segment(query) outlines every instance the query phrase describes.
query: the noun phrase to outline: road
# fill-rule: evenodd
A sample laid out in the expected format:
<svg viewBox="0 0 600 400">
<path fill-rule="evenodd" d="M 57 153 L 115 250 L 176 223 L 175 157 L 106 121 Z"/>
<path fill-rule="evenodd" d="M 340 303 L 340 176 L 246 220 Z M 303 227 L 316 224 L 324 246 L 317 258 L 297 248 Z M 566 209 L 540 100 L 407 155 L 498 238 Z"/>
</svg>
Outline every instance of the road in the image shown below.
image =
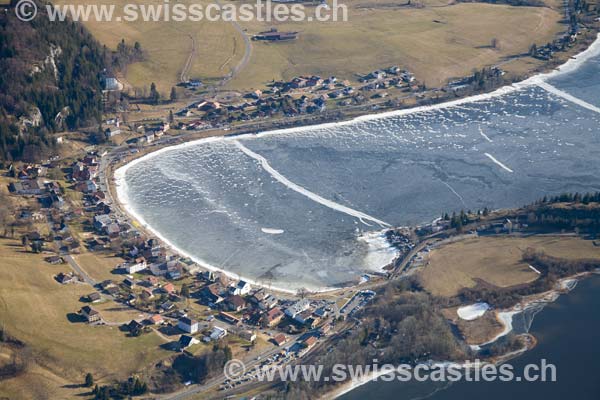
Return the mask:
<svg viewBox="0 0 600 400">
<path fill-rule="evenodd" d="M 170 394 L 163 397 L 160 399 L 169 400 L 180 400 L 188 398 L 191 396 L 197 395 L 212 389 L 218 386 L 226 380 L 225 376 L 222 374 L 207 381 L 206 383 L 202 384 L 192 385 L 176 393 Z M 281 347 L 275 347 L 259 355 L 261 360 L 257 360 L 256 356 L 243 360 L 247 372 L 248 371 L 261 363 L 265 359 L 281 351 Z"/>
<path fill-rule="evenodd" d="M 180 76 L 180 82 L 187 82 L 189 79 L 189 72 L 193 63 L 194 58 L 196 57 L 197 51 L 196 38 L 192 35 L 190 34 L 188 35 L 191 40 L 192 46 L 190 53 L 182 69 Z"/>
<path fill-rule="evenodd" d="M 76 261 L 70 254 L 65 254 L 61 256 L 68 262 L 68 263 L 75 272 L 87 283 L 93 287 L 95 287 L 97 283 L 94 279 L 90 277 L 87 273 Z"/>
</svg>

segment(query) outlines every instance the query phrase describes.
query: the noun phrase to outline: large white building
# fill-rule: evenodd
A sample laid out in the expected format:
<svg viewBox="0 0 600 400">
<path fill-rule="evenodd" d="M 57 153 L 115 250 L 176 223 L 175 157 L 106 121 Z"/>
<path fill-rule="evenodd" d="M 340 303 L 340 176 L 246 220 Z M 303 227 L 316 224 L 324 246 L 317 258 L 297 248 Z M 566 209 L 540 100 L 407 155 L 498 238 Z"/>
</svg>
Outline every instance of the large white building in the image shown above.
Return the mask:
<svg viewBox="0 0 600 400">
<path fill-rule="evenodd" d="M 196 321 L 186 317 L 184 317 L 178 320 L 178 328 L 188 333 L 193 334 L 198 332 L 199 328 L 199 323 Z"/>
</svg>

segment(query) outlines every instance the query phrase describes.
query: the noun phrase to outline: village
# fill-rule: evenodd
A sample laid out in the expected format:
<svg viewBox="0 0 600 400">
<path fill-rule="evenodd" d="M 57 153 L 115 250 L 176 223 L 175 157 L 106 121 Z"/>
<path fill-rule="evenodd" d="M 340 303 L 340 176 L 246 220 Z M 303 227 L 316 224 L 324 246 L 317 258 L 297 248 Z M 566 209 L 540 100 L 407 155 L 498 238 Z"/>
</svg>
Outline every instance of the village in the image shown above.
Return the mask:
<svg viewBox="0 0 600 400">
<path fill-rule="evenodd" d="M 40 269 L 45 264 L 65 267 L 53 277 L 57 286 L 86 285 L 90 287 L 89 293 L 80 298 L 81 308 L 73 311 L 69 320 L 74 323 L 86 323 L 92 327 L 115 326 L 128 337 L 137 337 L 155 332 L 167 341 L 162 347 L 175 352 L 185 352 L 191 355 L 202 353 L 207 347 L 222 342 L 234 348 L 234 352 L 246 353 L 262 365 L 286 363 L 304 356 L 326 337 L 342 328 L 354 325 L 353 316 L 376 295 L 372 290 L 352 290 L 342 299 L 330 299 L 301 290 L 296 294 L 279 293 L 202 267 L 174 253 L 154 238 L 146 236 L 118 213 L 99 178 L 102 156 L 91 150 L 82 158 L 71 161 L 50 160 L 42 165 L 36 164 L 10 165 L 4 175 L 11 195 L 19 204 L 19 224 L 29 230 L 21 236 L 22 245 L 30 252 L 40 254 Z M 98 279 L 86 271 L 92 266 L 80 264 L 81 254 L 105 255 L 118 262 L 102 275 L 111 274 L 112 279 Z M 115 304 L 128 309 L 140 317 L 125 321 L 105 320 L 103 310 L 114 309 L 108 304 Z M 248 374 L 235 382 L 227 381 L 221 385 L 222 391 L 253 380 Z"/>
</svg>

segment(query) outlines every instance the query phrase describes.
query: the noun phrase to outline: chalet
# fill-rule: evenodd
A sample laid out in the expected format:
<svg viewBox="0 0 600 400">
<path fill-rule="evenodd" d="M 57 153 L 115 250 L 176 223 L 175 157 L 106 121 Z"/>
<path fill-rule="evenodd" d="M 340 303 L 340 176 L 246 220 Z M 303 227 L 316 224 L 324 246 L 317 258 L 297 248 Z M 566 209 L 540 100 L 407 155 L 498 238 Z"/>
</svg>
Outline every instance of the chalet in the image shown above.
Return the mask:
<svg viewBox="0 0 600 400">
<path fill-rule="evenodd" d="M 243 297 L 242 297 L 238 295 L 231 295 L 226 299 L 225 304 L 227 308 L 231 311 L 238 312 L 246 308 L 246 302 Z"/>
<path fill-rule="evenodd" d="M 157 314 L 154 315 L 148 318 L 148 322 L 151 324 L 155 325 L 159 325 L 163 323 L 164 321 L 163 317 L 161 315 Z"/>
<path fill-rule="evenodd" d="M 198 322 L 187 317 L 181 317 L 183 318 L 179 319 L 177 327 L 183 331 L 192 334 L 198 332 L 199 328 L 199 324 Z"/>
<path fill-rule="evenodd" d="M 60 264 L 61 264 L 64 262 L 61 256 L 50 256 L 45 258 L 45 261 L 53 265 Z"/>
<path fill-rule="evenodd" d="M 168 301 L 167 301 L 160 305 L 160 309 L 165 312 L 167 312 L 175 308 L 175 306 L 172 302 Z"/>
<path fill-rule="evenodd" d="M 143 288 L 139 296 L 146 300 L 154 298 L 154 291 L 149 288 Z"/>
<path fill-rule="evenodd" d="M 221 109 L 221 105 L 219 102 L 213 101 L 202 101 L 197 105 L 197 109 L 201 111 L 213 111 Z"/>
<path fill-rule="evenodd" d="M 181 351 L 196 344 L 199 344 L 200 342 L 199 340 L 191 336 L 187 335 L 181 335 L 178 342 L 178 346 Z"/>
<path fill-rule="evenodd" d="M 111 280 L 104 280 L 99 284 L 102 289 L 104 290 L 110 287 L 114 287 L 115 285 L 115 283 Z"/>
<path fill-rule="evenodd" d="M 287 342 L 287 338 L 283 333 L 279 333 L 272 338 L 272 342 L 277 346 L 281 346 Z"/>
<path fill-rule="evenodd" d="M 67 274 L 65 274 L 61 272 L 61 273 L 57 274 L 55 278 L 58 282 L 62 284 L 66 284 L 73 283 L 77 281 L 76 277 L 71 273 Z"/>
<path fill-rule="evenodd" d="M 105 289 L 104 288 L 104 292 L 112 296 L 115 296 L 119 294 L 119 288 L 116 286 L 110 286 Z"/>
<path fill-rule="evenodd" d="M 96 310 L 89 306 L 85 306 L 81 308 L 80 312 L 81 314 L 89 323 L 94 322 L 100 321 L 101 319 L 100 313 Z"/>
<path fill-rule="evenodd" d="M 90 302 L 95 303 L 100 301 L 101 299 L 101 295 L 97 292 L 93 292 L 88 295 L 87 296 L 87 300 Z"/>
<path fill-rule="evenodd" d="M 135 320 L 131 320 L 126 326 L 126 329 L 133 334 L 139 333 L 143 328 L 143 324 Z"/>
<path fill-rule="evenodd" d="M 176 292 L 175 286 L 171 283 L 167 283 L 161 287 L 162 291 L 168 294 L 172 294 Z"/>
<path fill-rule="evenodd" d="M 277 307 L 276 307 L 272 309 L 263 314 L 262 319 L 261 317 L 261 322 L 269 327 L 272 327 L 278 325 L 281 321 L 284 316 L 284 313 Z"/>
<path fill-rule="evenodd" d="M 252 40 L 275 41 L 281 41 L 294 40 L 298 37 L 298 32 L 279 32 L 275 27 L 267 31 L 260 32 L 252 37 Z"/>
</svg>

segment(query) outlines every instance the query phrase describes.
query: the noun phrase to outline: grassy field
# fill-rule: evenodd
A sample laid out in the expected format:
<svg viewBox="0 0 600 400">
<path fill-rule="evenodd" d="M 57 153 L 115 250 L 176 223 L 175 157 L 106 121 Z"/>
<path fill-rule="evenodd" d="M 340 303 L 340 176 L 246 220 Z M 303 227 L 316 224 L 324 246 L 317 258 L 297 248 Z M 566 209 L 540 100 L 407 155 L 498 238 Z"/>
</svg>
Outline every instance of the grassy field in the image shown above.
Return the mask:
<svg viewBox="0 0 600 400">
<path fill-rule="evenodd" d="M 81 267 L 94 279 L 98 281 L 109 279 L 115 280 L 119 280 L 123 277 L 110 272 L 119 264 L 125 262 L 122 258 L 113 256 L 109 254 L 99 253 L 86 251 L 81 254 L 74 257 Z"/>
<path fill-rule="evenodd" d="M 592 242 L 574 237 L 542 236 L 536 236 L 527 238 L 511 237 L 483 237 L 456 242 L 431 251 L 429 263 L 420 274 L 426 289 L 435 295 L 446 296 L 456 295 L 462 288 L 475 286 L 477 278 L 500 287 L 506 287 L 532 281 L 536 279 L 538 275 L 525 263 L 521 261 L 522 252 L 529 247 L 544 251 L 548 255 L 570 259 L 585 258 L 600 258 L 600 251 Z"/>
<path fill-rule="evenodd" d="M 97 380 L 121 379 L 155 361 L 169 354 L 157 347 L 164 342 L 154 332 L 137 338 L 128 338 L 116 327 L 103 326 L 93 327 L 80 322 L 70 322 L 74 315 L 83 305 L 79 299 L 93 290 L 87 285 L 77 284 L 63 286 L 54 281 L 53 276 L 59 272 L 66 272 L 70 269 L 65 265 L 52 266 L 42 261 L 42 256 L 23 252 L 18 240 L 0 239 L 0 321 L 9 334 L 26 343 L 33 353 L 35 360 L 26 374 L 13 379 L 2 381 L 0 395 L 12 398 L 66 398 L 73 397 L 86 390 L 69 385 L 81 382 L 86 372 L 92 372 Z M 111 321 L 128 320 L 132 315 L 121 310 L 109 310 L 115 307 L 115 303 L 107 303 L 99 306 L 103 311 L 103 316 Z"/>
<path fill-rule="evenodd" d="M 227 86 L 232 89 L 262 88 L 271 79 L 288 79 L 301 74 L 335 75 L 352 80 L 358 74 L 397 64 L 414 72 L 418 78 L 431 86 L 440 84 L 450 78 L 464 76 L 476 68 L 501 63 L 509 56 L 527 52 L 532 43 L 544 44 L 565 28 L 557 22 L 561 19 L 560 6 L 555 0 L 548 0 L 548 7 L 529 8 L 475 3 L 452 4 L 442 0 L 429 0 L 418 2 L 424 7 L 414 7 L 381 0 L 365 0 L 348 4 L 348 22 L 239 22 L 243 29 L 250 35 L 275 27 L 281 30 L 299 31 L 300 35 L 297 41 L 277 43 L 253 42 L 249 63 Z M 241 60 L 245 51 L 243 37 L 230 22 L 191 22 L 102 22 L 90 21 L 85 24 L 100 42 L 113 49 L 123 37 L 131 44 L 136 41 L 140 42 L 147 55 L 147 61 L 130 65 L 125 76 L 128 87 L 147 88 L 152 81 L 156 82 L 160 91 L 165 95 L 178 80 L 195 43 L 189 77 L 213 80 L 227 75 Z M 107 3 L 111 0 L 80 0 L 80 4 Z M 134 0 L 133 3 L 160 4 L 159 0 Z M 314 17 L 314 7 L 306 7 L 306 14 Z M 494 38 L 499 43 L 495 49 L 489 46 Z M 516 69 L 520 73 L 529 65 L 518 65 Z M 57 4 L 67 4 L 68 0 L 57 0 Z M 180 3 L 189 4 L 193 0 L 184 0 Z M 202 0 L 203 6 L 210 3 Z M 511 69 L 510 62 L 505 67 Z"/>
<path fill-rule="evenodd" d="M 254 87 L 272 79 L 287 79 L 300 74 L 334 75 L 352 78 L 356 75 L 395 64 L 413 71 L 418 79 L 431 86 L 440 84 L 449 78 L 468 75 L 473 69 L 502 62 L 506 56 L 527 52 L 532 43 L 545 43 L 565 28 L 559 25 L 560 14 L 550 8 L 533 8 L 471 3 L 439 7 L 430 6 L 423 8 L 389 7 L 389 3 L 379 3 L 374 0 L 358 3 L 350 3 L 349 22 L 328 23 L 324 22 L 274 24 L 248 23 L 243 24 L 251 34 L 266 29 L 272 25 L 282 30 L 300 31 L 300 38 L 296 42 L 275 43 L 253 42 L 253 52 L 250 64 L 230 85 L 237 88 Z M 491 48 L 492 39 L 498 39 L 498 48 Z"/>
</svg>

